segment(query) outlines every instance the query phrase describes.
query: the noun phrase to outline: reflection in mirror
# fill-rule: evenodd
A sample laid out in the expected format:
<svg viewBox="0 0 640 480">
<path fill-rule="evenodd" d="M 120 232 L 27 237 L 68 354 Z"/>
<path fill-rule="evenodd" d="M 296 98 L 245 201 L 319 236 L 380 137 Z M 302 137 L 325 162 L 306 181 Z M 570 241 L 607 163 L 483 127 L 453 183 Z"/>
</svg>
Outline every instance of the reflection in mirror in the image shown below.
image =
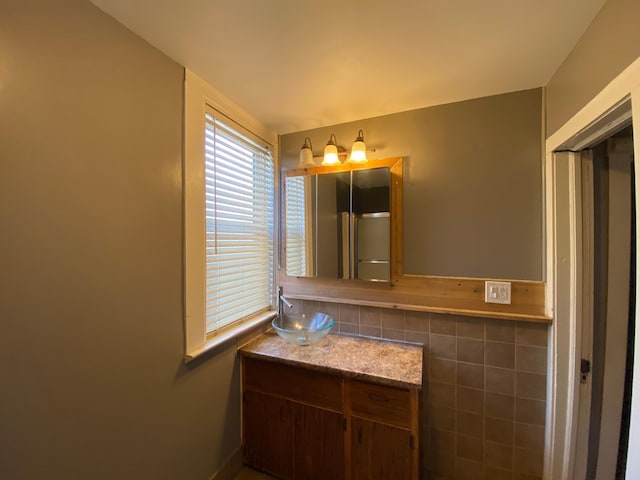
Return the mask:
<svg viewBox="0 0 640 480">
<path fill-rule="evenodd" d="M 353 200 L 352 213 L 353 248 L 352 265 L 353 277 L 361 280 L 378 281 L 386 282 L 390 280 L 390 172 L 388 168 L 375 168 L 377 169 L 353 171 L 352 196 Z"/>
<path fill-rule="evenodd" d="M 323 278 L 350 278 L 348 241 L 349 237 L 349 231 L 346 225 L 346 232 L 347 244 L 344 245 L 345 228 L 342 224 L 342 214 L 348 214 L 350 206 L 350 184 L 351 172 L 339 172 L 320 175 L 317 176 L 317 207 L 314 213 L 317 219 L 317 227 L 316 276 Z"/>
<path fill-rule="evenodd" d="M 286 274 L 294 276 L 315 276 L 324 278 L 356 279 L 389 282 L 391 277 L 391 236 L 390 192 L 391 176 L 389 167 L 376 168 L 311 175 L 287 176 L 285 180 L 285 258 Z"/>
<path fill-rule="evenodd" d="M 285 181 L 285 236 L 286 270 L 289 275 L 298 276 L 315 276 L 315 225 L 313 212 L 315 207 L 316 176 L 298 176 L 296 177 L 287 177 Z"/>
</svg>

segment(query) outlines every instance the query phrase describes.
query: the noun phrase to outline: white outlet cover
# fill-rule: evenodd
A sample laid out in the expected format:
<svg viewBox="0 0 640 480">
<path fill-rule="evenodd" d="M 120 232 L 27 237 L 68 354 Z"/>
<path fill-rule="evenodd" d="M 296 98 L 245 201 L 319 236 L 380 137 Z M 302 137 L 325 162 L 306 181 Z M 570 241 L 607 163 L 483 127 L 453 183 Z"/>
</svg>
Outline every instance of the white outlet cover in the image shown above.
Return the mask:
<svg viewBox="0 0 640 480">
<path fill-rule="evenodd" d="M 511 304 L 511 282 L 507 282 L 485 281 L 485 303 Z"/>
</svg>

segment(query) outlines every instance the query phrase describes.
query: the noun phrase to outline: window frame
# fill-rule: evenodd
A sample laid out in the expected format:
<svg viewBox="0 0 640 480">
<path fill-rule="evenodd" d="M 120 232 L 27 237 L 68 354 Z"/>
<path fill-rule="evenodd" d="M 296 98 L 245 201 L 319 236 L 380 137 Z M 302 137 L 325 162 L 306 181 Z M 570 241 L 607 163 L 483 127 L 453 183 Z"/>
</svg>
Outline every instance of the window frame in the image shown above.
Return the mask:
<svg viewBox="0 0 640 480">
<path fill-rule="evenodd" d="M 184 226 L 183 236 L 184 256 L 185 361 L 188 362 L 210 350 L 275 317 L 277 305 L 275 301 L 278 271 L 277 266 L 279 211 L 279 172 L 277 144 L 277 135 L 189 70 L 185 68 L 184 97 L 184 125 L 183 204 Z M 206 329 L 205 295 L 206 291 L 206 271 L 205 258 L 206 242 L 204 181 L 205 135 L 205 115 L 208 105 L 235 123 L 271 145 L 274 164 L 274 186 L 273 279 L 273 295 L 271 309 L 260 313 L 208 335 Z"/>
</svg>

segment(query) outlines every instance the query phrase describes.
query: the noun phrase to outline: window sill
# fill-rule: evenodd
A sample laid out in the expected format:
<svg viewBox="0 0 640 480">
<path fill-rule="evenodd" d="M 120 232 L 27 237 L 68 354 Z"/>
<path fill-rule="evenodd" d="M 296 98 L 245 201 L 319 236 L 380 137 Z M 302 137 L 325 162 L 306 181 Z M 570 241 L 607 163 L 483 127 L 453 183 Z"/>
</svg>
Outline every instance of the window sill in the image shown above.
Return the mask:
<svg viewBox="0 0 640 480">
<path fill-rule="evenodd" d="M 230 328 L 223 331 L 219 334 L 213 336 L 205 341 L 204 345 L 196 349 L 185 354 L 185 364 L 193 360 L 215 348 L 233 339 L 235 339 L 263 323 L 271 320 L 277 316 L 277 312 L 273 311 L 267 311 L 253 317 Z"/>
</svg>

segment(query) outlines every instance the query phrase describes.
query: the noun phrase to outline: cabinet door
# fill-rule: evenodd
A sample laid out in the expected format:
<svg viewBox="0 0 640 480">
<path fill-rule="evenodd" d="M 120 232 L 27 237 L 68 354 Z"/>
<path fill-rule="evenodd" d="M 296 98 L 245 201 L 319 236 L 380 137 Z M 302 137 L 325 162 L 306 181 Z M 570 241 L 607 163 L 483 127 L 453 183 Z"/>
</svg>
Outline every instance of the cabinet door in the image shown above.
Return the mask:
<svg viewBox="0 0 640 480">
<path fill-rule="evenodd" d="M 344 441 L 343 416 L 338 413 L 300 404 L 294 404 L 294 479 L 299 480 L 342 480 L 344 476 Z"/>
<path fill-rule="evenodd" d="M 288 480 L 293 478 L 293 465 L 291 403 L 287 400 L 251 391 L 245 391 L 243 397 L 243 440 L 244 462 L 258 469 L 269 473 L 282 479 Z"/>
<path fill-rule="evenodd" d="M 351 422 L 351 480 L 406 480 L 412 478 L 411 458 L 412 454 L 411 435 L 409 430 L 364 419 L 353 416 Z"/>
</svg>

